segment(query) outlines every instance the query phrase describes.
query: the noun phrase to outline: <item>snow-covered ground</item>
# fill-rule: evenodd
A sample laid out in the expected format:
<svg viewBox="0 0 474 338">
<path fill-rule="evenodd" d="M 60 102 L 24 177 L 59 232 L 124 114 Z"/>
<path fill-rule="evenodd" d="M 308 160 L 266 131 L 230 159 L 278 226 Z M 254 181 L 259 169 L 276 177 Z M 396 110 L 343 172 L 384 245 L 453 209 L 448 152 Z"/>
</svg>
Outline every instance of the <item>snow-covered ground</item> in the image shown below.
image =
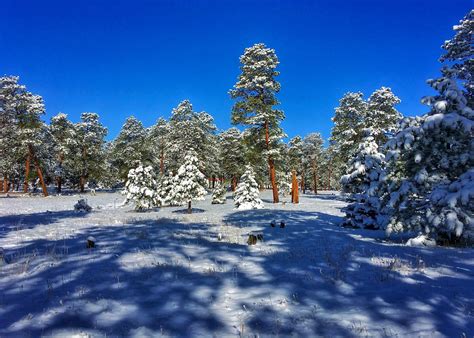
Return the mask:
<svg viewBox="0 0 474 338">
<path fill-rule="evenodd" d="M 265 210 L 234 211 L 230 194 L 225 205 L 211 205 L 209 195 L 206 201 L 195 203 L 192 216 L 182 212 L 184 207 L 163 208 L 152 212 L 136 213 L 129 206 L 120 207 L 123 197 L 117 193 L 100 193 L 96 196 L 85 195 L 93 209 L 91 213 L 75 213 L 72 208 L 80 196 L 26 197 L 0 197 L 0 246 L 4 249 L 7 263 L 0 267 L 0 336 L 69 336 L 73 334 L 99 336 L 212 336 L 322 335 L 355 336 L 472 336 L 474 332 L 474 249 L 409 247 L 384 239 L 384 233 L 340 228 L 341 209 L 345 204 L 337 194 L 303 195 L 299 205 L 269 203 L 270 193 L 264 192 Z M 247 234 L 252 231 L 262 231 L 265 240 L 254 246 L 247 245 Z M 86 249 L 87 236 L 94 236 L 98 246 L 93 249 Z M 285 220 L 285 229 L 270 227 L 271 220 Z"/>
</svg>

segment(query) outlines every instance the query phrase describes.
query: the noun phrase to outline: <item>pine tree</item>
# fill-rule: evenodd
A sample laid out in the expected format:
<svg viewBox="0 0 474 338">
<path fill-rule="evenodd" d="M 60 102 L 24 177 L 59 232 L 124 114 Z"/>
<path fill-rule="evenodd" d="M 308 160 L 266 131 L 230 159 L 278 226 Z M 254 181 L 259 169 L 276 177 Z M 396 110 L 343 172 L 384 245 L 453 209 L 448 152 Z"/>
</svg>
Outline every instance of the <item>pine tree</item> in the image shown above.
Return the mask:
<svg viewBox="0 0 474 338">
<path fill-rule="evenodd" d="M 409 230 L 422 231 L 429 236 L 436 238 L 463 239 L 467 240 L 473 238 L 472 216 L 474 212 L 472 170 L 474 166 L 474 143 L 472 142 L 474 134 L 474 111 L 466 105 L 467 100 L 453 79 L 443 77 L 436 80 L 429 80 L 428 83 L 440 93 L 436 96 L 424 98 L 422 101 L 430 105 L 432 111 L 420 117 L 403 119 L 400 131 L 387 144 L 388 173 L 386 178 L 388 190 L 383 197 L 384 201 L 382 211 L 386 222 L 382 224 L 388 232 Z"/>
<path fill-rule="evenodd" d="M 377 190 L 379 183 L 379 179 L 383 172 L 385 167 L 385 159 L 383 154 L 379 152 L 377 143 L 370 129 L 366 129 L 364 138 L 350 162 L 346 175 L 342 176 L 341 183 L 343 192 L 350 194 L 350 199 L 351 203 L 342 210 L 347 214 L 342 226 L 348 226 L 357 228 L 378 229 L 377 217 L 380 206 Z"/>
<path fill-rule="evenodd" d="M 314 193 L 318 194 L 318 190 L 320 175 L 320 165 L 322 160 L 323 146 L 324 141 L 319 133 L 309 133 L 303 140 L 302 148 L 303 154 L 303 166 L 305 170 L 312 178 L 313 185 L 313 189 Z"/>
<path fill-rule="evenodd" d="M 364 100 L 361 92 L 354 93 L 350 92 L 345 94 L 339 102 L 339 106 L 335 110 L 335 115 L 332 119 L 334 125 L 331 134 L 331 141 L 336 150 L 336 160 L 342 163 L 344 170 L 349 160 L 356 150 L 363 137 L 364 120 L 367 114 L 367 104 Z"/>
<path fill-rule="evenodd" d="M 65 175 L 65 171 L 67 171 L 68 167 L 72 166 L 73 160 L 71 157 L 73 156 L 74 150 L 77 146 L 76 139 L 76 133 L 73 122 L 69 121 L 66 114 L 60 113 L 59 114 L 51 118 L 51 122 L 49 127 L 53 142 L 53 147 L 57 160 L 54 172 L 57 182 L 57 192 L 61 193 L 63 183 Z"/>
<path fill-rule="evenodd" d="M 445 41 L 442 47 L 446 52 L 440 59 L 441 62 L 449 62 L 449 66 L 447 66 L 442 70 L 445 76 L 453 77 L 460 80 L 466 90 L 465 96 L 466 96 L 468 106 L 473 107 L 474 103 L 474 44 L 473 40 L 474 30 L 474 8 L 460 21 L 459 25 L 455 25 L 453 28 L 456 33 L 453 39 Z"/>
<path fill-rule="evenodd" d="M 147 150 L 145 146 L 145 142 L 147 133 L 141 122 L 133 116 L 127 118 L 120 132 L 117 137 L 113 142 L 111 151 L 112 159 L 112 165 L 118 169 L 121 178 L 125 179 L 129 170 L 136 166 L 137 163 L 144 162 L 147 157 Z"/>
<path fill-rule="evenodd" d="M 168 123 L 165 119 L 160 117 L 155 124 L 149 130 L 147 138 L 147 146 L 151 154 L 153 163 L 159 163 L 160 173 L 163 176 L 165 172 L 165 167 L 167 160 L 167 154 L 169 146 L 170 127 Z"/>
<path fill-rule="evenodd" d="M 183 163 L 178 170 L 177 174 L 174 179 L 174 186 L 171 194 L 173 202 L 180 205 L 186 203 L 188 206 L 188 213 L 192 213 L 192 206 L 191 204 L 193 200 L 204 200 L 204 196 L 208 193 L 205 188 L 206 182 L 204 174 L 199 169 L 199 163 L 196 152 L 193 149 L 187 152 Z"/>
<path fill-rule="evenodd" d="M 304 181 L 305 177 L 304 155 L 303 150 L 303 139 L 298 135 L 294 137 L 289 141 L 288 156 L 288 166 L 289 164 L 288 172 L 291 173 L 294 169 L 301 178 L 301 181 Z"/>
<path fill-rule="evenodd" d="M 257 182 L 255 180 L 255 174 L 251 166 L 247 165 L 244 173 L 241 177 L 238 185 L 234 194 L 234 203 L 237 209 L 242 210 L 256 209 L 260 209 L 264 207 L 263 201 L 259 198 L 259 191 Z"/>
<path fill-rule="evenodd" d="M 227 190 L 225 185 L 221 183 L 218 183 L 215 187 L 212 194 L 212 204 L 224 204 L 226 200 L 226 194 Z"/>
<path fill-rule="evenodd" d="M 245 160 L 246 150 L 243 141 L 242 133 L 236 128 L 230 128 L 219 135 L 220 139 L 221 155 L 221 167 L 225 174 L 231 181 L 232 191 L 235 191 L 238 179 L 243 172 L 245 165 Z"/>
<path fill-rule="evenodd" d="M 379 147 L 383 146 L 388 139 L 388 135 L 393 134 L 399 122 L 402 118 L 401 113 L 396 110 L 395 106 L 401 102 L 399 98 L 393 94 L 390 88 L 382 87 L 372 93 L 368 100 L 367 107 L 367 113 L 364 119 L 364 127 L 372 129 L 372 135 Z"/>
<path fill-rule="evenodd" d="M 173 203 L 173 196 L 172 196 L 175 184 L 175 180 L 172 172 L 171 171 L 166 174 L 162 175 L 161 176 L 158 183 L 157 192 L 158 197 L 160 205 L 162 206 L 169 205 L 176 205 L 176 203 Z"/>
<path fill-rule="evenodd" d="M 153 168 L 150 166 L 145 167 L 140 164 L 138 167 L 129 171 L 127 180 L 123 194 L 126 195 L 126 203 L 134 202 L 136 211 L 144 211 L 155 207 L 159 205 L 159 199 L 156 192 L 157 184 L 154 173 Z"/>
<path fill-rule="evenodd" d="M 268 161 L 269 174 L 273 192 L 273 202 L 276 203 L 279 201 L 275 169 L 275 160 L 279 155 L 277 145 L 281 140 L 284 135 L 279 123 L 284 119 L 283 111 L 273 108 L 280 103 L 276 100 L 276 95 L 280 90 L 280 84 L 274 78 L 280 74 L 276 69 L 279 62 L 274 50 L 266 47 L 264 44 L 260 43 L 245 49 L 244 54 L 240 57 L 241 71 L 238 81 L 230 92 L 231 97 L 236 100 L 232 112 L 232 123 L 249 126 L 253 140 Z"/>
<path fill-rule="evenodd" d="M 104 139 L 107 133 L 107 129 L 100 123 L 98 114 L 94 113 L 83 113 L 81 116 L 81 121 L 76 126 L 77 145 L 76 160 L 76 171 L 78 171 L 80 191 L 84 193 L 85 184 L 87 179 L 100 179 L 102 166 L 105 159 Z"/>
<path fill-rule="evenodd" d="M 184 100 L 172 111 L 172 115 L 170 119 L 169 147 L 170 167 L 171 170 L 176 170 L 183 161 L 186 153 L 182 150 L 193 149 L 201 161 L 205 164 L 212 162 L 209 158 L 213 152 L 213 140 L 211 136 L 215 133 L 216 129 L 212 116 L 205 112 L 195 112 L 192 105 L 189 100 Z M 212 168 L 204 168 L 206 174 L 210 174 Z"/>
<path fill-rule="evenodd" d="M 7 155 L 6 160 L 13 159 L 20 157 L 25 161 L 24 192 L 28 191 L 31 163 L 35 167 L 37 174 L 42 186 L 43 194 L 48 195 L 38 155 L 40 148 L 44 145 L 42 141 L 41 135 L 44 131 L 44 124 L 41 120 L 41 116 L 45 113 L 45 109 L 42 97 L 27 91 L 25 86 L 18 83 L 19 78 L 14 76 L 5 76 L 0 79 L 0 107 L 3 117 L 1 123 L 10 125 L 6 128 L 12 128 L 12 129 L 4 131 L 0 137 L 3 143 L 0 147 L 3 152 L 10 152 L 15 155 Z"/>
</svg>

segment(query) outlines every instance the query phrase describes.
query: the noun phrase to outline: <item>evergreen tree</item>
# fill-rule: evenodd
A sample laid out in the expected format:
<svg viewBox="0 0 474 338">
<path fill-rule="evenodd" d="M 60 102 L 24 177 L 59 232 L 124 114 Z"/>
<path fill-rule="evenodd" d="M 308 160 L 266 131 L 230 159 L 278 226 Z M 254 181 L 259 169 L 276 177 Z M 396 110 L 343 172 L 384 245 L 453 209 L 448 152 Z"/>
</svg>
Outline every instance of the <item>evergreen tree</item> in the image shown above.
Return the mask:
<svg viewBox="0 0 474 338">
<path fill-rule="evenodd" d="M 320 133 L 309 133 L 303 140 L 302 148 L 303 154 L 303 166 L 312 179 L 312 184 L 314 193 L 318 194 L 318 190 L 320 175 L 320 167 L 322 159 L 323 151 L 323 140 Z"/>
<path fill-rule="evenodd" d="M 379 152 L 377 143 L 370 129 L 365 130 L 366 135 L 350 162 L 346 175 L 342 176 L 341 183 L 343 192 L 350 194 L 350 199 L 351 203 L 342 210 L 347 214 L 342 226 L 348 226 L 357 228 L 378 229 L 377 216 L 380 207 L 379 198 L 377 194 L 378 181 L 383 172 L 385 165 L 385 159 L 383 154 Z"/>
<path fill-rule="evenodd" d="M 0 134 L 0 140 L 4 143 L 0 146 L 1 152 L 7 153 L 11 151 L 12 155 L 6 155 L 6 160 L 14 160 L 20 158 L 25 161 L 24 192 L 28 191 L 31 163 L 35 167 L 38 177 L 41 182 L 44 195 L 47 196 L 47 191 L 37 153 L 40 147 L 44 145 L 41 136 L 44 124 L 40 118 L 45 112 L 43 100 L 40 95 L 35 95 L 27 91 L 25 86 L 18 84 L 19 78 L 14 76 L 5 76 L 0 79 L 0 111 L 2 114 L 2 124 L 7 125 L 7 129 Z M 8 174 L 8 167 L 6 171 Z"/>
<path fill-rule="evenodd" d="M 138 167 L 129 171 L 127 180 L 123 194 L 126 195 L 126 203 L 134 202 L 136 211 L 144 211 L 156 207 L 159 203 L 159 199 L 156 193 L 157 184 L 155 178 L 154 172 L 151 166 L 146 167 L 139 165 Z"/>
<path fill-rule="evenodd" d="M 430 237 L 473 239 L 473 226 L 472 221 L 474 212 L 472 170 L 474 166 L 474 114 L 472 108 L 467 106 L 465 97 L 453 79 L 443 77 L 436 80 L 428 80 L 429 84 L 440 93 L 436 96 L 424 98 L 423 101 L 431 106 L 431 112 L 421 117 L 403 119 L 401 130 L 387 144 L 388 149 L 387 158 L 389 169 L 386 178 L 388 189 L 383 196 L 382 220 L 389 233 L 393 231 L 414 230 L 422 231 Z"/>
<path fill-rule="evenodd" d="M 467 91 L 465 95 L 467 99 L 467 105 L 473 108 L 474 104 L 474 39 L 474 8 L 460 21 L 459 25 L 455 25 L 453 28 L 456 33 L 453 39 L 446 41 L 441 47 L 447 52 L 439 58 L 441 62 L 449 62 L 449 66 L 446 66 L 443 70 L 444 75 L 447 76 L 453 77 L 460 80 Z"/>
<path fill-rule="evenodd" d="M 300 176 L 302 181 L 304 180 L 305 172 L 303 150 L 303 139 L 298 135 L 294 137 L 289 141 L 288 154 L 288 172 L 289 174 L 292 170 L 296 170 L 297 174 Z"/>
<path fill-rule="evenodd" d="M 345 94 L 339 102 L 339 106 L 335 110 L 335 115 L 332 119 L 334 125 L 332 130 L 330 139 L 336 151 L 336 156 L 335 160 L 339 161 L 345 169 L 349 160 L 356 150 L 363 137 L 363 131 L 365 119 L 367 112 L 367 104 L 364 100 L 361 92 L 354 93 L 350 92 Z"/>
<path fill-rule="evenodd" d="M 279 62 L 274 50 L 266 47 L 264 44 L 260 43 L 245 49 L 244 54 L 240 57 L 241 71 L 238 81 L 230 92 L 231 97 L 236 100 L 232 112 L 232 123 L 249 126 L 250 131 L 249 135 L 258 149 L 268 160 L 269 174 L 273 192 L 273 203 L 279 202 L 275 168 L 275 159 L 279 156 L 278 146 L 284 134 L 279 124 L 284 117 L 283 111 L 273 108 L 280 103 L 276 100 L 276 95 L 280 90 L 280 84 L 274 79 L 279 73 L 276 69 Z"/>
<path fill-rule="evenodd" d="M 224 204 L 226 200 L 226 194 L 227 190 L 225 185 L 221 183 L 218 183 L 214 189 L 212 195 L 212 204 Z"/>
<path fill-rule="evenodd" d="M 388 139 L 388 134 L 393 134 L 398 124 L 402 117 L 401 113 L 396 110 L 395 106 L 401 102 L 399 98 L 393 94 L 390 88 L 382 87 L 377 90 L 369 97 L 367 106 L 368 106 L 366 117 L 364 119 L 364 127 L 372 129 L 372 135 L 379 147 L 384 145 Z"/>
<path fill-rule="evenodd" d="M 238 179 L 243 172 L 245 165 L 245 158 L 246 150 L 243 141 L 242 133 L 236 128 L 230 128 L 219 135 L 220 139 L 221 153 L 221 167 L 225 174 L 231 181 L 232 191 L 235 191 Z"/>
<path fill-rule="evenodd" d="M 188 206 L 188 213 L 192 213 L 192 209 L 191 204 L 193 200 L 204 200 L 204 197 L 207 193 L 205 188 L 206 182 L 204 174 L 199 169 L 199 163 L 196 152 L 194 150 L 190 150 L 185 155 L 184 162 L 178 170 L 177 174 L 174 179 L 174 186 L 171 194 L 173 202 L 181 205 L 187 202 Z"/>
<path fill-rule="evenodd" d="M 175 180 L 172 172 L 171 171 L 166 174 L 162 175 L 161 176 L 159 182 L 158 181 L 157 193 L 160 205 L 162 206 L 169 205 L 176 205 L 176 203 L 173 203 L 173 196 L 172 196 L 174 188 L 175 182 Z"/>
<path fill-rule="evenodd" d="M 89 179 L 99 179 L 102 173 L 101 172 L 105 158 L 104 139 L 107 133 L 107 129 L 99 122 L 99 115 L 95 113 L 81 113 L 81 121 L 76 126 L 76 137 L 77 142 L 76 161 L 75 170 L 78 171 L 80 191 L 84 192 L 86 180 Z"/>
<path fill-rule="evenodd" d="M 122 179 L 125 179 L 129 170 L 136 166 L 137 163 L 142 162 L 147 158 L 147 154 L 145 144 L 147 133 L 141 122 L 132 116 L 127 118 L 119 134 L 112 144 L 111 154 L 112 156 L 112 165 L 118 169 L 119 175 Z"/>
<path fill-rule="evenodd" d="M 160 173 L 163 176 L 165 172 L 165 164 L 167 161 L 167 152 L 169 147 L 169 143 L 170 127 L 168 123 L 165 119 L 160 117 L 154 125 L 150 129 L 148 133 L 147 142 L 147 146 L 151 154 L 153 163 L 159 163 Z"/>
<path fill-rule="evenodd" d="M 172 170 L 176 170 L 183 161 L 186 154 L 185 150 L 193 149 L 204 164 L 209 164 L 211 155 L 214 151 L 213 146 L 213 140 L 212 136 L 216 130 L 213 118 L 207 112 L 194 112 L 192 104 L 187 100 L 183 100 L 173 111 L 169 123 L 170 127 L 169 138 L 169 156 L 171 161 L 170 166 Z M 206 167 L 205 170 L 207 174 L 211 174 L 212 168 Z"/>
<path fill-rule="evenodd" d="M 257 182 L 255 180 L 255 174 L 251 166 L 247 165 L 244 173 L 241 177 L 238 185 L 234 194 L 234 203 L 237 209 L 242 210 L 256 209 L 260 209 L 264 207 L 263 201 L 259 198 L 259 191 Z"/>
<path fill-rule="evenodd" d="M 57 192 L 60 193 L 62 189 L 62 184 L 64 180 L 65 172 L 72 166 L 73 162 L 72 155 L 73 157 L 74 150 L 77 146 L 76 139 L 76 133 L 73 122 L 69 121 L 66 114 L 61 113 L 51 118 L 51 122 L 49 127 L 52 138 L 54 152 L 56 156 L 56 165 L 54 169 L 54 174 L 57 181 Z"/>
</svg>

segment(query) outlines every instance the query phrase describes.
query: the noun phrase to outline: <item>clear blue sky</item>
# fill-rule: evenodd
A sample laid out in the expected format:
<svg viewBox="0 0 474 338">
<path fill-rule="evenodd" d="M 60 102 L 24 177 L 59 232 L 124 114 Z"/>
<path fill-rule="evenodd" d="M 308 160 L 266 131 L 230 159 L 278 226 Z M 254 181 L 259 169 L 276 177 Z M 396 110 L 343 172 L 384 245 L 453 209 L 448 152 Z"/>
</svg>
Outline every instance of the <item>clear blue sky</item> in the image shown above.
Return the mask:
<svg viewBox="0 0 474 338">
<path fill-rule="evenodd" d="M 66 1 L 1 0 L 0 17 L 0 74 L 19 75 L 30 90 L 43 96 L 47 107 L 47 120 L 59 112 L 67 113 L 73 121 L 77 121 L 81 112 L 90 111 L 100 113 L 103 122 L 109 129 L 109 137 L 115 137 L 126 117 L 133 114 L 149 127 L 160 116 L 169 117 L 171 111 L 181 100 L 189 98 L 197 111 L 205 110 L 214 116 L 218 128 L 229 128 L 232 102 L 228 94 L 239 73 L 239 57 L 245 48 L 261 41 L 275 49 L 280 60 L 281 107 L 287 114 L 283 126 L 289 136 L 319 131 L 328 138 L 331 126 L 331 117 L 340 97 L 347 91 L 362 91 L 366 96 L 382 85 L 389 86 L 402 100 L 399 109 L 406 115 L 420 114 L 426 111 L 419 98 L 432 92 L 424 80 L 439 75 L 440 65 L 437 60 L 442 51 L 439 46 L 453 35 L 452 28 L 474 5 L 474 0 L 439 0 L 267 1 L 192 1 L 98 0 Z"/>
</svg>

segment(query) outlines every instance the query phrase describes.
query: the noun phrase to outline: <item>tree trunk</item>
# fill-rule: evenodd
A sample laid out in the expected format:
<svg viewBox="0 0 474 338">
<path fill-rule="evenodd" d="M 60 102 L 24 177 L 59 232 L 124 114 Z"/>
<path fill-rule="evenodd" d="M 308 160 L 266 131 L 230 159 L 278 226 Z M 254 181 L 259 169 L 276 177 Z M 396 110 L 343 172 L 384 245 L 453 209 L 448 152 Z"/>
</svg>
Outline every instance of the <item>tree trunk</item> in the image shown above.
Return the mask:
<svg viewBox="0 0 474 338">
<path fill-rule="evenodd" d="M 191 201 L 188 202 L 188 207 L 187 211 L 190 215 L 192 212 Z"/>
<path fill-rule="evenodd" d="M 6 175 L 4 176 L 3 185 L 3 189 L 4 193 L 7 193 L 8 191 L 8 180 Z"/>
<path fill-rule="evenodd" d="M 57 193 L 61 193 L 62 185 L 62 180 L 61 176 L 58 176 L 57 179 Z"/>
<path fill-rule="evenodd" d="M 268 159 L 269 169 L 270 179 L 272 187 L 273 195 L 273 203 L 278 203 L 279 201 L 278 188 L 276 183 L 276 179 L 274 162 L 270 155 L 268 155 Z M 265 140 L 267 148 L 267 152 L 268 151 L 270 150 L 269 137 L 269 130 L 268 121 L 265 121 Z"/>
<path fill-rule="evenodd" d="M 237 177 L 234 175 L 231 180 L 231 183 L 232 191 L 235 192 L 237 184 Z"/>
<path fill-rule="evenodd" d="M 292 203 L 297 204 L 299 203 L 299 196 L 298 183 L 295 170 L 293 170 L 292 175 Z"/>
<path fill-rule="evenodd" d="M 317 184 L 318 178 L 318 167 L 316 161 L 317 160 L 313 160 L 313 174 L 314 192 L 316 194 L 318 194 L 318 182 Z"/>
<path fill-rule="evenodd" d="M 28 191 L 28 185 L 30 170 L 30 158 L 31 154 L 29 150 L 28 153 L 26 160 L 25 167 L 25 174 L 24 189 L 24 193 L 27 193 Z"/>
<path fill-rule="evenodd" d="M 160 160 L 160 172 L 162 176 L 164 173 L 164 151 L 165 150 L 161 149 Z"/>
<path fill-rule="evenodd" d="M 216 179 L 215 175 L 212 175 L 212 189 L 216 188 L 215 187 L 215 183 Z"/>
<path fill-rule="evenodd" d="M 36 170 L 41 184 L 44 197 L 47 197 L 48 195 L 47 189 L 45 184 L 41 169 L 40 167 L 37 159 L 36 158 L 34 162 Z"/>
<path fill-rule="evenodd" d="M 85 189 L 85 179 L 84 175 L 81 175 L 80 180 L 80 192 L 83 193 Z"/>
</svg>

